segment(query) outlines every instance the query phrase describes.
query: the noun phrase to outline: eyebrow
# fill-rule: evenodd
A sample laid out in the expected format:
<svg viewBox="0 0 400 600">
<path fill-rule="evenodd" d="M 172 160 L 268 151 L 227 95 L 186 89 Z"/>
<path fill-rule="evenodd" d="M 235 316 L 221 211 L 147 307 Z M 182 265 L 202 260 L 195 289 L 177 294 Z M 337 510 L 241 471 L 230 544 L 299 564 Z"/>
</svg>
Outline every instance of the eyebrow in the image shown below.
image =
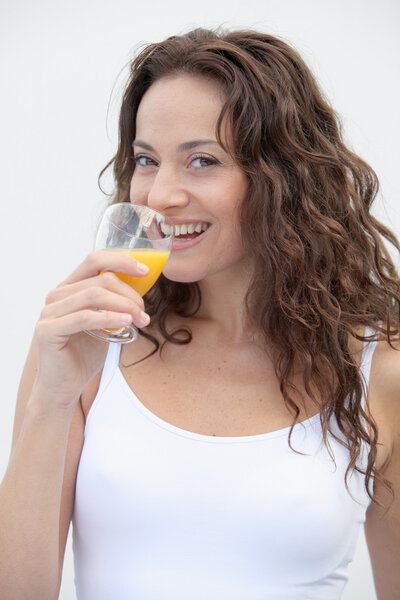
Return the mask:
<svg viewBox="0 0 400 600">
<path fill-rule="evenodd" d="M 177 150 L 179 152 L 183 152 L 191 150 L 201 145 L 211 144 L 219 146 L 218 141 L 211 139 L 202 139 L 204 140 L 197 139 L 199 140 L 194 140 L 182 143 L 183 144 L 178 145 Z M 156 150 L 152 146 L 143 141 L 139 140 L 135 140 L 133 143 L 133 146 L 137 146 L 142 148 L 146 150 L 154 152 Z"/>
</svg>

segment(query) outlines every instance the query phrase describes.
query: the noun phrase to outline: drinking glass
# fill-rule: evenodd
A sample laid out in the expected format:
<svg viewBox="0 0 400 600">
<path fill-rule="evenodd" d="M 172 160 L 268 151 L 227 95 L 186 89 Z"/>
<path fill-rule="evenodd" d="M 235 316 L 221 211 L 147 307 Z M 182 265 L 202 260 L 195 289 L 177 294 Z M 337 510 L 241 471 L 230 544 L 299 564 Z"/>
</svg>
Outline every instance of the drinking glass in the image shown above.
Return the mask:
<svg viewBox="0 0 400 600">
<path fill-rule="evenodd" d="M 160 213 L 146 206 L 136 205 L 127 202 L 110 205 L 106 210 L 101 221 L 96 237 L 94 249 L 111 251 L 126 254 L 145 264 L 149 267 L 149 273 L 141 278 L 121 273 L 116 273 L 117 276 L 143 296 L 154 284 L 160 275 L 169 256 L 172 244 L 174 229 L 170 220 Z M 89 335 L 109 342 L 126 343 L 134 341 L 138 336 L 137 330 L 132 324 L 126 327 L 86 331 Z"/>
</svg>

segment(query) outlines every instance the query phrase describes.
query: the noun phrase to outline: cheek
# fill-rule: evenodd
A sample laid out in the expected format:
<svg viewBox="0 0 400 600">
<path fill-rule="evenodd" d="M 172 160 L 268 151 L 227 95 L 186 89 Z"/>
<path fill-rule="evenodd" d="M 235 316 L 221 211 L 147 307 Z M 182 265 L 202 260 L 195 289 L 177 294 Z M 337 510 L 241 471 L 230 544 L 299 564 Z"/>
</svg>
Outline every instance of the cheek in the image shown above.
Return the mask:
<svg viewBox="0 0 400 600">
<path fill-rule="evenodd" d="M 226 223 L 230 225 L 232 237 L 241 237 L 240 216 L 242 204 L 245 200 L 247 189 L 247 185 L 233 185 L 230 189 L 226 190 L 226 204 L 223 210 Z"/>
<path fill-rule="evenodd" d="M 143 184 L 144 183 L 139 183 L 138 178 L 132 177 L 130 185 L 130 191 L 129 196 L 131 204 L 143 205 L 147 204 L 148 191 Z"/>
<path fill-rule="evenodd" d="M 237 222 L 239 218 L 240 208 L 242 204 L 246 197 L 248 188 L 248 183 L 247 179 L 244 174 L 240 173 L 231 181 L 229 186 L 227 187 L 225 197 L 230 203 L 231 212 L 232 216 L 232 222 Z"/>
<path fill-rule="evenodd" d="M 243 241 L 237 209 L 233 210 L 231 205 L 231 210 L 225 214 L 225 218 L 214 225 L 216 227 L 213 238 L 212 243 L 214 245 L 215 255 L 214 259 L 220 264 L 228 263 L 242 257 L 244 252 L 245 247 Z"/>
</svg>

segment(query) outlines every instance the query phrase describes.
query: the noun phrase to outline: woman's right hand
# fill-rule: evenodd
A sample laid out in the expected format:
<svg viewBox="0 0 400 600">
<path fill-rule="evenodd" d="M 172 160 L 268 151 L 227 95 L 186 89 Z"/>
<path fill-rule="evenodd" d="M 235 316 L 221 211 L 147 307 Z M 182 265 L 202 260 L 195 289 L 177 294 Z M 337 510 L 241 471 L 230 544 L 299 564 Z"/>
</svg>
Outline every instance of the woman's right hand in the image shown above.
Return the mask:
<svg viewBox="0 0 400 600">
<path fill-rule="evenodd" d="M 140 270 L 141 263 L 127 255 L 118 252 L 96 251 L 90 254 L 67 279 L 49 293 L 35 330 L 35 335 L 39 356 L 38 368 L 35 385 L 44 396 L 61 407 L 73 409 L 83 389 L 102 367 L 108 350 L 108 343 L 88 335 L 85 331 L 106 328 L 119 328 L 132 323 L 138 327 L 145 327 L 149 322 L 149 318 L 144 312 L 144 303 L 142 297 L 128 285 L 120 280 L 114 273 L 120 272 L 139 277 L 147 274 L 148 270 Z"/>
</svg>

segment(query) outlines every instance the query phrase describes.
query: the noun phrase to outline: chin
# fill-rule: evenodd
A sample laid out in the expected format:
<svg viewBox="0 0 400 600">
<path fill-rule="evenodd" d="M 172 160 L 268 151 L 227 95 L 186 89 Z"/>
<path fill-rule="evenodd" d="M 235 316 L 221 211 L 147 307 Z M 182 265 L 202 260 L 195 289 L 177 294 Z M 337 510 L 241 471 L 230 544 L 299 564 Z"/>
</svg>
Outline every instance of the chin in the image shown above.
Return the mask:
<svg viewBox="0 0 400 600">
<path fill-rule="evenodd" d="M 181 272 L 177 269 L 171 269 L 165 268 L 163 271 L 163 275 L 169 280 L 174 282 L 185 283 L 192 283 L 197 282 L 203 278 L 202 274 L 192 272 L 190 273 L 186 272 L 182 270 Z"/>
<path fill-rule="evenodd" d="M 200 278 L 196 278 L 188 276 L 183 276 L 185 275 L 179 276 L 174 274 L 173 276 L 168 274 L 168 275 L 164 273 L 164 275 L 168 280 L 179 283 L 191 283 L 198 282 Z"/>
</svg>

